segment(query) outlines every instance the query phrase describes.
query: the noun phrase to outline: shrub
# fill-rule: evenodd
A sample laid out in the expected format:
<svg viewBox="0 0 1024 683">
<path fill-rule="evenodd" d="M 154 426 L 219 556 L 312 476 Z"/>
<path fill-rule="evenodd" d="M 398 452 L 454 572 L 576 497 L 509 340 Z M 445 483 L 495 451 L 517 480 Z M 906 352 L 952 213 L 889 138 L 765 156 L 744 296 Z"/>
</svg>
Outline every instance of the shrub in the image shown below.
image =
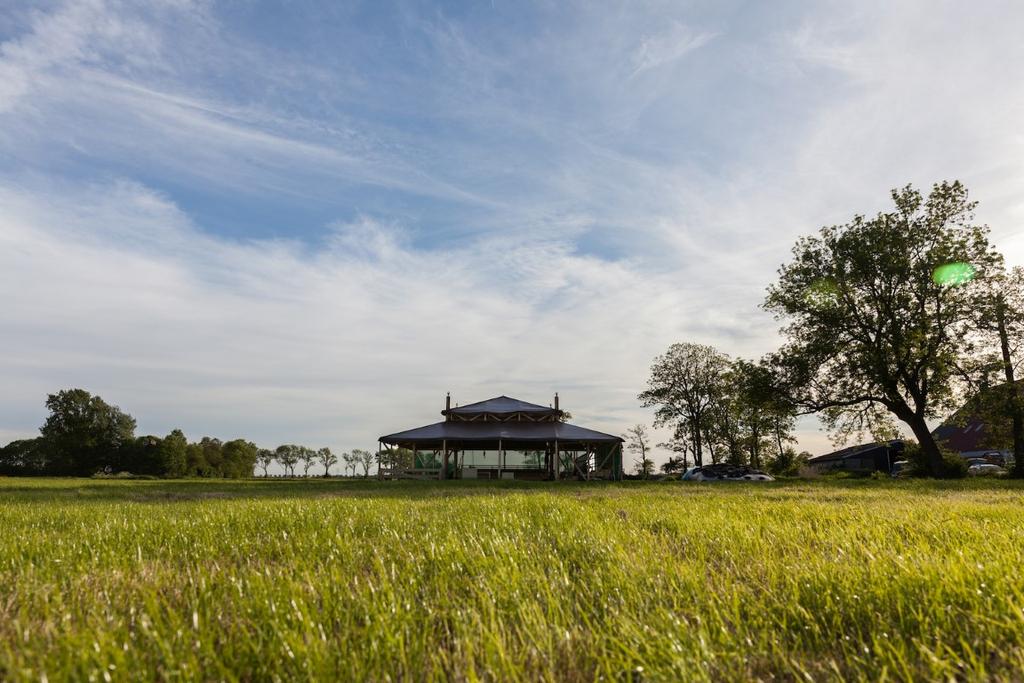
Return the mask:
<svg viewBox="0 0 1024 683">
<path fill-rule="evenodd" d="M 91 479 L 106 479 L 129 480 L 156 480 L 159 478 L 152 475 L 136 474 L 129 472 L 121 471 L 112 473 L 100 471 L 91 475 Z"/>
<path fill-rule="evenodd" d="M 968 466 L 965 460 L 958 454 L 945 449 L 940 449 L 942 461 L 939 471 L 933 475 L 939 478 L 950 479 L 963 478 L 967 476 Z M 903 455 L 904 459 L 908 461 L 907 476 L 927 476 L 928 469 L 923 450 L 917 442 L 908 440 L 905 444 Z"/>
<path fill-rule="evenodd" d="M 770 473 L 777 476 L 792 477 L 801 476 L 801 472 L 810 456 L 810 454 L 806 452 L 797 453 L 792 447 L 783 449 L 783 452 L 769 463 L 767 468 Z"/>
</svg>

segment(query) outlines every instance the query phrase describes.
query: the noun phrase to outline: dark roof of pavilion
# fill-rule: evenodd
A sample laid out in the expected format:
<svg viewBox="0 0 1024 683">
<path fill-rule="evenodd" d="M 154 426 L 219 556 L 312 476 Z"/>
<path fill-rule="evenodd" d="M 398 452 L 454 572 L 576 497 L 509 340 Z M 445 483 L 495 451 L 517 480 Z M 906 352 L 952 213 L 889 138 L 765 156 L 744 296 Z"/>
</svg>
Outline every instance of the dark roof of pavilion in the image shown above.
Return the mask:
<svg viewBox="0 0 1024 683">
<path fill-rule="evenodd" d="M 389 444 L 398 444 L 409 443 L 418 444 L 439 443 L 444 440 L 481 442 L 503 440 L 529 442 L 548 442 L 556 440 L 563 442 L 606 443 L 624 441 L 621 437 L 561 422 L 451 422 L 445 421 L 380 437 L 380 441 Z"/>
<path fill-rule="evenodd" d="M 441 411 L 444 414 L 468 415 L 481 414 L 541 413 L 548 414 L 558 412 L 552 407 L 539 405 L 502 395 L 497 397 L 478 402 Z"/>
</svg>

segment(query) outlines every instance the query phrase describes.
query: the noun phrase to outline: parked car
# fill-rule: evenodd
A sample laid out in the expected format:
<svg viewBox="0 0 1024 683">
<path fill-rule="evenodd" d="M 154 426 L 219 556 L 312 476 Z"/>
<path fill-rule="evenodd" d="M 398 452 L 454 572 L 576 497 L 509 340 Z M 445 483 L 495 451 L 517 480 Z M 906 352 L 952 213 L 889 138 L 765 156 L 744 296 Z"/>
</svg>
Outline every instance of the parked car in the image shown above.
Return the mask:
<svg viewBox="0 0 1024 683">
<path fill-rule="evenodd" d="M 748 466 L 736 466 L 720 464 L 689 468 L 681 479 L 685 481 L 774 481 L 774 477 L 762 471 L 754 469 Z"/>
<path fill-rule="evenodd" d="M 987 452 L 966 457 L 966 461 L 968 465 L 981 464 L 993 464 L 1004 468 L 1009 466 L 1012 462 L 1012 458 L 1007 452 L 993 451 Z"/>
<path fill-rule="evenodd" d="M 1008 457 L 1008 454 L 998 451 L 990 451 L 992 452 L 985 453 L 983 457 L 986 462 L 1000 466 L 1005 468 L 1009 466 L 1012 458 Z"/>
<path fill-rule="evenodd" d="M 1006 470 L 1003 468 L 990 463 L 977 463 L 969 466 L 968 470 L 968 474 L 972 476 L 991 476 L 1005 474 Z"/>
</svg>

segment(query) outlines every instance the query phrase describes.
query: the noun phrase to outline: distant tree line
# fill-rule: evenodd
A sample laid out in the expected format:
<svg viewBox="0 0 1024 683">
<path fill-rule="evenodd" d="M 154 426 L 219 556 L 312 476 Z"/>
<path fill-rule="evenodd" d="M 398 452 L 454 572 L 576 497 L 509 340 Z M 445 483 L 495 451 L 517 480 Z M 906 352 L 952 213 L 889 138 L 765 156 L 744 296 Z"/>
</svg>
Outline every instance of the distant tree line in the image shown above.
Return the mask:
<svg viewBox="0 0 1024 683">
<path fill-rule="evenodd" d="M 38 437 L 13 441 L 0 449 L 0 475 L 17 476 L 91 476 L 102 473 L 126 473 L 171 478 L 194 477 L 221 478 L 246 478 L 252 476 L 257 465 L 267 477 L 270 466 L 277 461 L 289 476 L 295 476 L 297 466 L 306 477 L 314 467 L 316 473 L 327 477 L 340 458 L 328 448 L 313 449 L 303 446 L 283 445 L 274 450 L 260 448 L 244 438 L 226 441 L 206 436 L 197 442 L 189 442 L 179 428 L 164 436 L 135 436 L 136 421 L 131 415 L 82 389 L 68 389 L 48 396 L 46 403 L 49 413 Z M 340 460 L 353 475 L 359 470 L 366 476 L 377 457 L 367 451 L 356 449 L 342 455 Z"/>
<path fill-rule="evenodd" d="M 82 389 L 70 389 L 49 395 L 46 402 L 49 413 L 38 437 L 11 442 L 0 450 L 0 474 L 39 476 L 90 476 L 99 473 L 126 473 L 164 477 L 203 477 L 236 478 L 252 476 L 258 450 L 254 443 L 242 439 L 223 441 L 208 436 L 190 444 L 179 428 L 164 437 L 135 435 L 136 421 L 131 415 Z"/>
</svg>

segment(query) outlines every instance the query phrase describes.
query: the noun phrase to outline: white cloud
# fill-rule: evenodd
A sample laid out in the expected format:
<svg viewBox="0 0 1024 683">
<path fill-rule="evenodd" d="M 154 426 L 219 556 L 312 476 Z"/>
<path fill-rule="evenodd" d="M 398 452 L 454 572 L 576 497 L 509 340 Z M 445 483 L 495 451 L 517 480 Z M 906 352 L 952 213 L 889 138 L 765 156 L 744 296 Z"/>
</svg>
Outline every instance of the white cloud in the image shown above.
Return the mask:
<svg viewBox="0 0 1024 683">
<path fill-rule="evenodd" d="M 98 392 L 140 417 L 140 429 L 160 433 L 181 425 L 192 434 L 245 435 L 270 444 L 291 440 L 321 442 L 340 448 L 367 446 L 380 434 L 434 419 L 439 397 L 448 389 L 464 403 L 502 392 L 542 401 L 560 388 L 566 405 L 583 422 L 615 432 L 644 417 L 634 401 L 650 358 L 673 339 L 673 326 L 662 324 L 684 306 L 681 296 L 663 276 L 645 276 L 629 265 L 577 255 L 559 240 L 528 244 L 486 239 L 448 250 L 411 250 L 389 227 L 364 218 L 355 226 L 342 226 L 323 250 L 311 253 L 296 244 L 276 241 L 235 243 L 204 236 L 170 201 L 134 183 L 77 190 L 52 187 L 0 192 L 0 290 L 19 293 L 5 311 L 3 334 L 9 353 L 0 362 L 0 372 L 19 388 L 0 397 L 4 411 L 58 388 L 78 384 Z"/>
<path fill-rule="evenodd" d="M 702 47 L 716 37 L 714 33 L 697 31 L 677 21 L 673 21 L 660 32 L 643 37 L 632 56 L 633 76 L 647 70 L 664 66 L 680 59 L 689 53 Z"/>
<path fill-rule="evenodd" d="M 111 6 L 102 0 L 81 0 L 67 4 L 50 14 L 36 13 L 33 17 L 31 29 L 23 36 L 0 44 L 0 113 L 12 109 L 25 97 L 31 95 L 36 84 L 51 72 L 97 61 L 110 52 L 127 59 L 133 67 L 143 63 L 151 63 L 158 57 L 162 37 L 145 23 L 128 18 L 118 11 L 119 2 Z"/>
</svg>

